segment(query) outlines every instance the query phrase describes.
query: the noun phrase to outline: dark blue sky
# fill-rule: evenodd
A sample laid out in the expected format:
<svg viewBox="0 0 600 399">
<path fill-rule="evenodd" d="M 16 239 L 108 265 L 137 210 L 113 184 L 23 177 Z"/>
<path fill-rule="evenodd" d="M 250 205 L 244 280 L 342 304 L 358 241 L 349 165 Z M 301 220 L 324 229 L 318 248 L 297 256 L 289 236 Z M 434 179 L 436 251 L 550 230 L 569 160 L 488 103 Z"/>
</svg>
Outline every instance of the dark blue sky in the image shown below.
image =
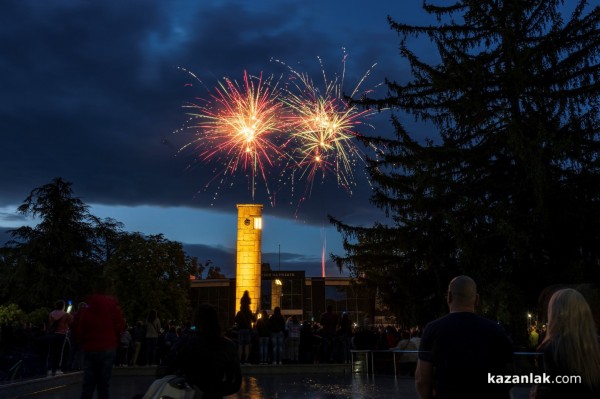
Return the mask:
<svg viewBox="0 0 600 399">
<path fill-rule="evenodd" d="M 398 35 L 388 27 L 387 16 L 406 23 L 436 23 L 421 10 L 422 1 L 294 0 L 249 1 L 105 0 L 17 0 L 0 2 L 0 135 L 0 230 L 35 222 L 16 215 L 15 210 L 32 189 L 59 177 L 72 182 L 75 195 L 83 199 L 97 216 L 114 218 L 125 223 L 126 230 L 165 234 L 168 239 L 184 242 L 192 255 L 211 260 L 231 275 L 234 260 L 236 203 L 253 202 L 246 179 L 232 179 L 222 186 L 203 189 L 215 174 L 215 166 L 193 162 L 193 151 L 177 152 L 182 145 L 194 138 L 190 130 L 174 133 L 187 122 L 183 103 L 208 94 L 200 85 L 188 85 L 192 80 L 180 67 L 194 72 L 209 89 L 225 76 L 238 81 L 246 70 L 251 74 L 280 74 L 286 69 L 270 60 L 279 59 L 319 81 L 322 72 L 317 57 L 321 58 L 328 77 L 341 72 L 343 48 L 347 51 L 346 86 L 351 89 L 372 65 L 377 63 L 364 87 L 374 87 L 386 77 L 400 81 L 410 79 L 408 64 L 398 56 Z M 311 196 L 299 205 L 300 184 L 293 195 L 289 186 L 280 189 L 276 206 L 271 206 L 261 185 L 257 185 L 255 202 L 264 203 L 263 260 L 286 269 L 306 269 L 308 275 L 319 275 L 321 251 L 326 240 L 328 252 L 342 253 L 340 235 L 328 225 L 326 215 L 331 214 L 351 224 L 368 225 L 384 217 L 369 204 L 370 187 L 360 166 L 356 171 L 356 184 L 351 195 L 339 187 L 332 175 L 314 185 Z M 375 128 L 359 133 L 383 135 L 391 134 L 389 115 L 384 112 L 370 120 Z M 425 57 L 435 53 L 422 41 L 419 45 Z M 340 275 L 329 260 L 328 275 Z"/>
</svg>

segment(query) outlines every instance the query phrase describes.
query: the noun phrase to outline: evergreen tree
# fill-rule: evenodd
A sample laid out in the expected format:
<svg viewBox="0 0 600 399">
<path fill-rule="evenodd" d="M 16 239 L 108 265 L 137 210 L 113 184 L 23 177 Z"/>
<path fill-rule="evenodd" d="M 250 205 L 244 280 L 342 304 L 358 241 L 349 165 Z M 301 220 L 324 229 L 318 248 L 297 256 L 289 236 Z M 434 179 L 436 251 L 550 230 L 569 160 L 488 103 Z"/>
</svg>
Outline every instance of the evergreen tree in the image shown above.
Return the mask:
<svg viewBox="0 0 600 399">
<path fill-rule="evenodd" d="M 424 10 L 438 20 L 436 26 L 415 26 L 388 20 L 400 37 L 400 54 L 409 62 L 413 78 L 406 83 L 386 80 L 389 95 L 382 99 L 364 99 L 359 102 L 366 107 L 391 108 L 412 115 L 426 127 L 435 126 L 435 133 L 423 139 L 423 132 L 408 132 L 397 117 L 392 118 L 396 138 L 365 138 L 382 149 L 380 156 L 367 166 L 375 187 L 372 203 L 390 215 L 391 223 L 367 228 L 356 228 L 332 217 L 332 221 L 344 235 L 346 255 L 335 259 L 340 267 L 348 265 L 357 277 L 381 283 L 380 290 L 413 318 L 423 322 L 442 312 L 447 283 L 451 277 L 462 273 L 471 275 L 479 283 L 485 314 L 508 323 L 509 313 L 524 321 L 527 306 L 535 306 L 542 288 L 552 283 L 597 282 L 599 277 L 600 245 L 599 92 L 600 7 L 590 8 L 581 0 L 565 15 L 565 5 L 560 0 L 460 0 L 450 6 L 436 6 L 424 2 Z M 410 46 L 409 37 L 426 36 L 438 49 L 439 63 L 427 63 Z"/>
<path fill-rule="evenodd" d="M 14 303 L 26 311 L 52 306 L 55 300 L 62 298 L 79 302 L 91 293 L 94 281 L 106 277 L 111 283 L 111 293 L 118 297 L 129 319 L 133 320 L 146 314 L 149 309 L 157 309 L 160 313 L 181 320 L 189 318 L 189 276 L 203 271 L 204 266 L 186 255 L 181 243 L 166 240 L 163 235 L 145 236 L 139 233 L 126 233 L 122 231 L 123 224 L 111 218 L 102 219 L 90 214 L 88 205 L 73 195 L 72 184 L 58 177 L 50 183 L 34 189 L 18 209 L 19 213 L 39 219 L 39 223 L 33 227 L 25 226 L 9 231 L 13 239 L 0 250 L 0 304 Z"/>
<path fill-rule="evenodd" d="M 92 259 L 92 249 L 89 242 L 95 233 L 88 207 L 81 199 L 73 196 L 71 184 L 58 177 L 51 182 L 34 189 L 18 208 L 18 213 L 37 218 L 41 221 L 34 227 L 24 226 L 10 231 L 12 239 L 3 250 L 4 255 L 2 292 L 4 297 L 18 304 L 24 309 L 30 310 L 43 306 L 51 306 L 58 298 L 75 299 L 87 292 L 91 279 L 100 271 Z"/>
</svg>

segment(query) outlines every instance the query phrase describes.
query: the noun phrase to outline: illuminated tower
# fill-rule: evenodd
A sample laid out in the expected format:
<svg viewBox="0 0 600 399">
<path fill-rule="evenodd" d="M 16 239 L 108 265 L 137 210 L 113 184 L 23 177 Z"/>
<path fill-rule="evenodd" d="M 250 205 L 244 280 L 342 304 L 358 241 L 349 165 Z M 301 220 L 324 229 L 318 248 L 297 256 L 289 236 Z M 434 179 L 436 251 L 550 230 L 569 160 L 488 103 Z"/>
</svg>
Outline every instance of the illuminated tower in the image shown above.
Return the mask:
<svg viewBox="0 0 600 399">
<path fill-rule="evenodd" d="M 238 204 L 237 241 L 236 284 L 236 311 L 240 309 L 240 300 L 245 290 L 250 293 L 252 311 L 256 313 L 260 302 L 261 292 L 261 242 L 262 220 L 262 205 L 250 204 Z"/>
</svg>

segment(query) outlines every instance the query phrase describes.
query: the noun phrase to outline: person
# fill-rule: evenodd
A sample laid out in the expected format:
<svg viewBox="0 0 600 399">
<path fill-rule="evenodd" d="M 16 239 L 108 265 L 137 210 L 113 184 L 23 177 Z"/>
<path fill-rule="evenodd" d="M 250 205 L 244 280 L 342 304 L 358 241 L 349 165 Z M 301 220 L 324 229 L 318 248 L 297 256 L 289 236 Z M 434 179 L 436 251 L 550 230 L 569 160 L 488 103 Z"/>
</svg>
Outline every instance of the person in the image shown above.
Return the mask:
<svg viewBox="0 0 600 399">
<path fill-rule="evenodd" d="M 157 315 L 157 311 L 153 309 L 148 313 L 145 325 L 146 334 L 145 332 L 146 354 L 146 364 L 150 366 L 156 364 L 157 356 L 157 350 L 158 338 L 161 332 L 161 324 L 160 320 Z"/>
<path fill-rule="evenodd" d="M 399 374 L 402 375 L 414 376 L 417 362 L 417 352 L 419 348 L 419 341 L 412 338 L 408 330 L 403 330 L 401 333 L 401 337 L 400 341 L 396 345 L 395 349 L 409 352 L 402 352 L 399 357 L 398 361 L 399 365 L 398 364 Z M 415 353 L 411 353 L 410 351 L 415 351 Z"/>
<path fill-rule="evenodd" d="M 175 325 L 171 325 L 168 330 L 165 334 L 165 345 L 167 349 L 167 353 L 179 338 L 179 336 L 177 333 L 177 328 Z"/>
<path fill-rule="evenodd" d="M 269 326 L 271 334 L 272 352 L 272 356 L 273 364 L 282 364 L 281 360 L 283 353 L 284 332 L 285 326 L 285 320 L 281 312 L 280 307 L 275 307 L 272 314 L 269 319 Z"/>
<path fill-rule="evenodd" d="M 81 345 L 84 351 L 84 372 L 81 399 L 91 399 L 97 389 L 97 399 L 109 399 L 109 384 L 121 335 L 126 330 L 126 324 L 117 299 L 105 293 L 105 283 L 97 281 L 98 289 L 86 299 L 87 306 L 80 311 L 74 333 L 77 340 Z"/>
<path fill-rule="evenodd" d="M 337 333 L 339 337 L 340 343 L 340 347 L 341 353 L 344 363 L 349 363 L 351 358 L 350 353 L 352 346 L 353 326 L 351 321 L 347 312 L 343 312 L 339 322 L 339 328 Z"/>
<path fill-rule="evenodd" d="M 322 336 L 323 352 L 324 360 L 330 363 L 334 361 L 335 354 L 335 350 L 334 346 L 335 342 L 335 336 L 337 328 L 338 322 L 338 318 L 337 314 L 333 310 L 332 305 L 327 305 L 326 312 L 321 315 L 320 319 L 320 323 L 322 327 Z"/>
<path fill-rule="evenodd" d="M 600 347 L 592 313 L 588 304 L 583 296 L 575 289 L 568 288 L 558 290 L 551 296 L 548 307 L 548 324 L 546 334 L 539 348 L 543 354 L 543 365 L 552 382 L 556 376 L 580 376 L 581 383 L 541 384 L 534 386 L 531 396 L 537 399 L 564 398 L 571 397 L 581 399 L 600 397 Z"/>
<path fill-rule="evenodd" d="M 308 320 L 304 320 L 301 327 L 299 347 L 299 355 L 301 363 L 317 363 L 316 351 L 313 350 L 314 341 L 317 339 L 313 333 L 313 329 L 311 324 Z"/>
<path fill-rule="evenodd" d="M 70 347 L 68 338 L 69 328 L 73 321 L 73 315 L 65 311 L 65 300 L 59 300 L 55 302 L 54 310 L 49 314 L 47 331 L 49 340 L 48 343 L 47 375 L 50 376 L 63 374 L 64 360 L 68 358 L 65 352 Z"/>
<path fill-rule="evenodd" d="M 129 353 L 131 348 L 132 340 L 132 336 L 127 325 L 126 328 L 123 332 L 120 337 L 120 341 L 117 356 L 117 366 L 127 366 L 129 361 Z"/>
<path fill-rule="evenodd" d="M 383 333 L 385 337 L 385 343 L 387 347 L 387 349 L 393 349 L 398 344 L 399 338 L 399 332 L 394 326 L 390 325 L 387 325 Z"/>
<path fill-rule="evenodd" d="M 512 362 L 513 352 L 512 344 L 503 330 L 498 324 L 475 314 L 475 308 L 479 301 L 475 281 L 467 276 L 458 276 L 451 281 L 448 287 L 447 298 L 450 313 L 447 315 L 428 324 L 422 334 L 415 376 L 415 386 L 420 399 L 438 399 L 459 398 L 464 399 L 485 398 L 490 399 L 509 398 L 510 384 L 488 384 L 488 374 L 505 376 L 508 364 Z"/>
<path fill-rule="evenodd" d="M 529 343 L 529 347 L 530 349 L 534 349 L 538 347 L 539 339 L 539 334 L 535 325 L 531 329 L 528 339 Z"/>
<path fill-rule="evenodd" d="M 288 357 L 292 363 L 298 363 L 299 359 L 299 348 L 301 329 L 301 325 L 296 315 L 292 315 L 286 322 L 285 326 L 285 330 L 287 334 Z"/>
<path fill-rule="evenodd" d="M 130 363 L 131 366 L 136 366 L 138 363 L 138 359 L 141 347 L 142 347 L 142 342 L 144 341 L 146 332 L 145 330 L 144 323 L 140 320 L 138 320 L 132 330 L 132 345 L 133 345 L 131 358 Z"/>
<path fill-rule="evenodd" d="M 249 359 L 250 355 L 251 335 L 252 324 L 256 321 L 256 319 L 250 308 L 251 303 L 251 299 L 248 291 L 245 290 L 240 301 L 240 310 L 235 314 L 234 320 L 237 326 L 238 332 L 239 358 L 242 364 L 246 363 Z"/>
<path fill-rule="evenodd" d="M 73 356 L 73 361 L 72 359 L 71 369 L 76 370 L 83 370 L 84 362 L 84 352 L 77 341 L 78 340 L 72 340 Z M 77 310 L 73 316 L 73 321 L 71 325 L 71 329 L 74 330 L 78 320 L 79 316 L 81 310 L 88 305 L 84 302 L 80 302 L 78 305 Z"/>
<path fill-rule="evenodd" d="M 208 304 L 203 304 L 198 307 L 196 326 L 196 331 L 191 331 L 187 334 L 181 336 L 166 356 L 163 365 L 156 370 L 159 378 L 169 374 L 183 375 L 203 393 L 202 399 L 219 399 L 237 392 L 241 385 L 241 370 L 237 345 L 231 340 L 223 336 L 219 322 L 216 308 Z"/>
<path fill-rule="evenodd" d="M 266 310 L 261 310 L 261 317 L 257 321 L 255 325 L 256 332 L 259 339 L 259 363 L 262 365 L 268 363 L 268 359 L 269 345 L 270 334 L 268 314 Z"/>
</svg>

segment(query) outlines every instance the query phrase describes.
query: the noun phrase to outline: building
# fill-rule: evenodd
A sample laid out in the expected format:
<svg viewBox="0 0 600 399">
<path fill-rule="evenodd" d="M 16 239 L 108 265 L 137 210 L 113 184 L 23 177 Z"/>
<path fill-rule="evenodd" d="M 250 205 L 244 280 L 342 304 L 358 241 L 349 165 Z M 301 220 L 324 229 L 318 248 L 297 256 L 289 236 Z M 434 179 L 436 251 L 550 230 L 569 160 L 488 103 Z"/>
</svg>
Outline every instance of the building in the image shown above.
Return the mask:
<svg viewBox="0 0 600 399">
<path fill-rule="evenodd" d="M 298 315 L 299 319 L 318 322 L 321 315 L 330 304 L 337 313 L 346 312 L 357 325 L 363 324 L 368 315 L 374 313 L 368 309 L 374 309 L 374 295 L 369 295 L 369 289 L 358 289 L 350 278 L 305 277 L 305 271 L 273 271 L 268 264 L 261 263 L 262 223 L 262 204 L 238 204 L 237 232 L 236 275 L 235 279 L 192 280 L 190 290 L 191 304 L 194 312 L 200 304 L 209 303 L 218 309 L 221 325 L 227 327 L 233 325 L 234 317 L 240 307 L 240 299 L 247 290 L 251 299 L 251 310 L 256 313 L 263 309 L 271 313 L 275 307 L 280 307 L 284 316 Z"/>
<path fill-rule="evenodd" d="M 273 271 L 268 264 L 261 264 L 261 296 L 259 310 L 267 310 L 270 315 L 277 305 L 281 308 L 283 314 L 287 316 L 296 315 L 302 320 L 318 322 L 321 314 L 325 311 L 328 305 L 332 305 L 334 310 L 339 314 L 346 312 L 356 325 L 363 325 L 368 317 L 373 314 L 374 304 L 374 295 L 369 294 L 368 290 L 363 287 L 357 287 L 349 277 L 306 277 L 304 271 Z M 191 306 L 195 311 L 201 303 L 209 303 L 218 308 L 221 325 L 226 326 L 232 326 L 234 317 L 239 305 L 236 295 L 236 278 L 229 279 L 201 280 L 191 280 L 190 285 L 190 296 Z"/>
</svg>

